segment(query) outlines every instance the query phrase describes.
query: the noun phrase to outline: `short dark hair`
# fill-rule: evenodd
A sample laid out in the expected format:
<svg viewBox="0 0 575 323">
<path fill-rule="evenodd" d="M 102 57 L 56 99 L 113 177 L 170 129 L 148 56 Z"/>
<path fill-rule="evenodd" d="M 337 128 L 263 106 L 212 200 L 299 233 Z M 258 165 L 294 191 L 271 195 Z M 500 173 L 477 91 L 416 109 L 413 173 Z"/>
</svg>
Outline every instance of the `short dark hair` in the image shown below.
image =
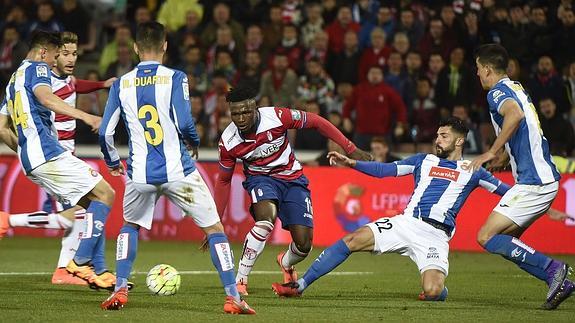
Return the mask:
<svg viewBox="0 0 575 323">
<path fill-rule="evenodd" d="M 164 26 L 160 23 L 154 21 L 150 22 L 146 22 L 139 25 L 138 26 L 136 34 L 136 45 L 140 51 L 160 51 L 166 39 L 166 32 Z"/>
<path fill-rule="evenodd" d="M 469 128 L 465 125 L 464 121 L 456 117 L 450 117 L 448 118 L 443 120 L 439 122 L 439 127 L 444 127 L 449 126 L 455 132 L 462 135 L 464 137 L 466 137 L 469 131 Z"/>
<path fill-rule="evenodd" d="M 509 56 L 507 50 L 502 46 L 498 44 L 486 44 L 479 47 L 476 52 L 475 56 L 481 64 L 491 66 L 495 70 L 501 72 L 505 72 L 508 66 L 509 60 Z"/>
<path fill-rule="evenodd" d="M 226 101 L 231 103 L 235 102 L 239 102 L 250 99 L 255 99 L 258 93 L 258 91 L 252 86 L 245 84 L 239 84 L 235 87 L 230 89 L 226 95 Z"/>
<path fill-rule="evenodd" d="M 31 48 L 44 47 L 49 46 L 53 46 L 59 48 L 61 44 L 60 34 L 55 32 L 48 32 L 40 30 L 35 30 L 31 36 L 29 46 Z"/>
</svg>

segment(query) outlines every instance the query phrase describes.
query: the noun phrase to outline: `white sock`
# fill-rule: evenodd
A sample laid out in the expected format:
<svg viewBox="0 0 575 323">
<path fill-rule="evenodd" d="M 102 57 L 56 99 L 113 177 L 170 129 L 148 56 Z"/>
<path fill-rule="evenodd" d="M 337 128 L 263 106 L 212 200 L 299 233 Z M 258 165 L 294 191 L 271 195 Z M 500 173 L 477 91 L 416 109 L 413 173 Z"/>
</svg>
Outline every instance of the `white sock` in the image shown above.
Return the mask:
<svg viewBox="0 0 575 323">
<path fill-rule="evenodd" d="M 246 236 L 242 256 L 239 263 L 238 270 L 236 278 L 236 282 L 242 282 L 246 284 L 248 280 L 248 277 L 255 263 L 257 258 L 262 252 L 265 246 L 266 241 L 272 232 L 274 227 L 273 223 L 266 221 L 257 221 L 252 229 Z"/>
<path fill-rule="evenodd" d="M 39 212 L 16 214 L 11 214 L 9 218 L 9 222 L 11 227 L 27 227 L 34 228 L 57 229 L 68 229 L 72 227 L 73 222 L 64 217 L 58 213 L 51 213 L 49 214 L 43 211 L 37 211 Z"/>
<path fill-rule="evenodd" d="M 282 266 L 287 269 L 291 268 L 291 267 L 300 262 L 307 257 L 308 253 L 303 252 L 299 250 L 294 242 L 292 241 L 288 247 L 287 251 L 284 255 L 281 261 Z"/>
<path fill-rule="evenodd" d="M 82 231 L 85 225 L 85 210 L 80 210 L 75 213 L 76 218 L 73 225 L 70 229 L 66 230 L 64 235 L 62 239 L 62 243 L 61 250 L 58 262 L 58 268 L 66 267 L 68 263 L 72 260 L 75 254 L 81 239 Z"/>
</svg>

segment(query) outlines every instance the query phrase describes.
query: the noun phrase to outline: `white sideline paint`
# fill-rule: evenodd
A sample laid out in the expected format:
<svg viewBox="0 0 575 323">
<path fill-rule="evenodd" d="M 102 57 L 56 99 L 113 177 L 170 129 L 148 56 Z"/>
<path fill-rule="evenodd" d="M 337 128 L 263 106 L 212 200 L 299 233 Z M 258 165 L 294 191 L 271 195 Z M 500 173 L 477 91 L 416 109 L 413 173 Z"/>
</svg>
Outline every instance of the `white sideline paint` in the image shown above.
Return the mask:
<svg viewBox="0 0 575 323">
<path fill-rule="evenodd" d="M 0 276 L 33 276 L 52 275 L 54 272 L 0 272 Z M 372 272 L 353 272 L 355 271 L 347 272 L 332 272 L 327 275 L 340 276 L 367 275 L 375 274 Z M 218 271 L 179 271 L 180 274 L 185 275 L 199 275 L 218 274 Z M 252 271 L 251 274 L 260 275 L 265 275 L 278 274 L 280 271 Z M 147 272 L 137 271 L 132 273 L 132 275 L 146 275 Z"/>
</svg>

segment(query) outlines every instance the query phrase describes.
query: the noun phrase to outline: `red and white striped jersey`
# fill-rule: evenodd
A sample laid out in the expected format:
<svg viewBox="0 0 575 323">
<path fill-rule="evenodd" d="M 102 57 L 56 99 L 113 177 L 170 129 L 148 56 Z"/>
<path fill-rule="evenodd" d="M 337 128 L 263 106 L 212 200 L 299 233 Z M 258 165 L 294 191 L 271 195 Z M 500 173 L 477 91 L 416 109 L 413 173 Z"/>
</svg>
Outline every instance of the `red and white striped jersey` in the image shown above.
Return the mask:
<svg viewBox="0 0 575 323">
<path fill-rule="evenodd" d="M 55 114 L 54 125 L 58 134 L 58 141 L 65 149 L 73 152 L 75 149 L 75 141 L 74 141 L 76 126 L 76 121 L 75 119 L 65 115 Z M 52 92 L 64 101 L 69 105 L 74 108 L 76 107 L 76 88 L 72 76 L 61 77 L 52 72 L 51 75 L 51 80 Z"/>
<path fill-rule="evenodd" d="M 285 180 L 290 180 L 298 178 L 303 174 L 301 165 L 297 160 L 289 143 L 287 129 L 299 129 L 304 128 L 307 117 L 305 111 L 273 107 L 262 107 L 258 109 L 259 118 L 256 133 L 243 136 L 233 122 L 223 131 L 219 144 L 219 161 L 221 166 L 228 169 L 233 169 L 237 159 L 241 159 L 244 166 L 244 172 L 246 176 L 265 175 Z"/>
</svg>

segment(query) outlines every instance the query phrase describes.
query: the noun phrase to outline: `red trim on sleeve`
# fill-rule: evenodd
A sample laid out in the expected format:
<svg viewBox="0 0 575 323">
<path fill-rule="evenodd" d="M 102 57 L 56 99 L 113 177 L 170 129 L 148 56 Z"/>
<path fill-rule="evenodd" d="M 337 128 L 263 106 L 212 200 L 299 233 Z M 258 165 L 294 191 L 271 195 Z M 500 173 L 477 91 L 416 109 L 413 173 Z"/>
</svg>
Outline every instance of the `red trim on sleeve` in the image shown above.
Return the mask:
<svg viewBox="0 0 575 323">
<path fill-rule="evenodd" d="M 317 115 L 310 113 L 306 113 L 306 123 L 304 124 L 304 128 L 314 128 L 318 130 L 321 134 L 335 142 L 344 149 L 347 154 L 351 154 L 357 149 L 354 143 L 345 137 L 335 126 L 325 119 Z"/>
</svg>

